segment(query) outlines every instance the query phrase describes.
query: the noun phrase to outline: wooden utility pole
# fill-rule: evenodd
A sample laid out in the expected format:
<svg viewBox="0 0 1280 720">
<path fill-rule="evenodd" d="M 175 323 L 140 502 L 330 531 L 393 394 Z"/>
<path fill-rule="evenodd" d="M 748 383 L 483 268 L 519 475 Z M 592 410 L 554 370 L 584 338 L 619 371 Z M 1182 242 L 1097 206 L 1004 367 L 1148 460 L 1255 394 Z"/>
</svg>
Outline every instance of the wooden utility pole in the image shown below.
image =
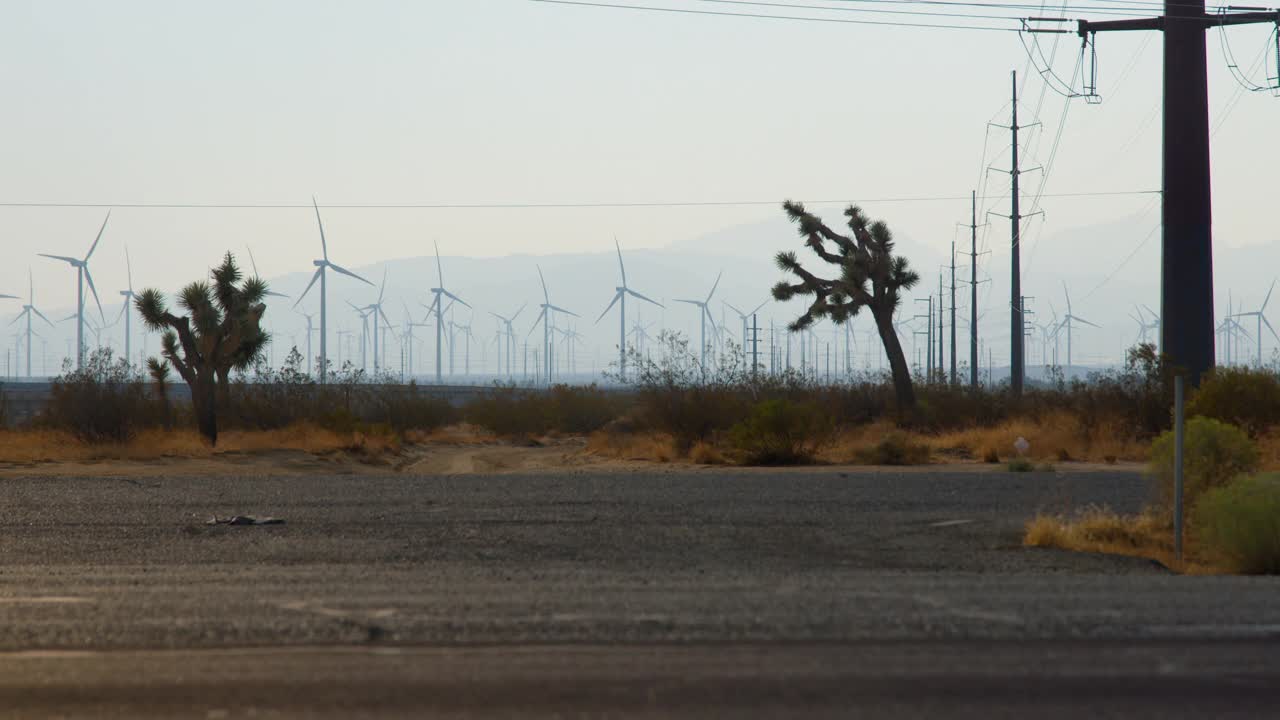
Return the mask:
<svg viewBox="0 0 1280 720">
<path fill-rule="evenodd" d="M 1205 0 L 1165 0 L 1163 15 L 1150 18 L 1093 22 L 1079 19 L 1076 32 L 1087 46 L 1096 47 L 1096 33 L 1111 31 L 1161 31 L 1164 35 L 1163 64 L 1162 234 L 1161 291 L 1161 348 L 1173 365 L 1185 371 L 1193 387 L 1215 365 L 1211 209 L 1210 135 L 1205 32 L 1210 28 L 1232 25 L 1271 23 L 1280 27 L 1280 11 L 1257 11 L 1205 13 Z M 1066 30 L 1030 29 L 1035 32 L 1071 32 Z"/>
</svg>

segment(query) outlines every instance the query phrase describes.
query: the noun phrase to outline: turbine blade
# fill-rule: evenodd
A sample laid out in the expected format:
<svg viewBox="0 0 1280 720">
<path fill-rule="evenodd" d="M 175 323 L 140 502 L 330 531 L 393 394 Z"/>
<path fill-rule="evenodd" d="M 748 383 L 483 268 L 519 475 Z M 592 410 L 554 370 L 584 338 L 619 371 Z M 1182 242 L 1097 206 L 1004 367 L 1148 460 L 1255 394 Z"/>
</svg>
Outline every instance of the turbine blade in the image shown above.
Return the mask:
<svg viewBox="0 0 1280 720">
<path fill-rule="evenodd" d="M 314 207 L 322 243 L 322 256 L 325 261 L 328 262 L 327 246 L 327 242 L 320 213 L 318 209 L 318 204 L 315 195 L 313 195 L 313 207 Z"/>
<path fill-rule="evenodd" d="M 256 266 L 256 261 L 252 252 L 252 248 L 246 245 L 246 249 L 251 261 L 251 265 L 255 277 L 260 277 L 260 274 Z"/>
<path fill-rule="evenodd" d="M 1280 336 L 1272 326 L 1265 316 L 1261 317 L 1263 323 L 1277 340 L 1280 341 Z"/>
<path fill-rule="evenodd" d="M 284 298 L 288 298 L 289 296 L 285 294 L 273 291 L 264 291 L 264 295 L 268 296 Z"/>
<path fill-rule="evenodd" d="M 646 301 L 659 307 L 664 307 L 656 301 L 655 301 L 650 298 L 628 288 L 624 288 L 627 293 L 639 299 Z"/>
<path fill-rule="evenodd" d="M 595 322 L 597 324 L 610 311 L 623 295 L 624 290 L 620 290 L 616 292 L 611 301 Z"/>
<path fill-rule="evenodd" d="M 373 287 L 373 283 L 349 270 L 335 264 L 326 261 L 329 267 L 342 274 L 347 275 L 363 282 Z"/>
<path fill-rule="evenodd" d="M 100 312 L 103 322 L 105 322 L 105 316 L 91 275 L 86 265 L 82 270 L 86 280 Z"/>
<path fill-rule="evenodd" d="M 86 263 L 95 251 L 104 232 L 110 216 L 110 210 L 109 210 L 99 231 L 94 241 L 84 259 Z"/>
<path fill-rule="evenodd" d="M 78 266 L 81 261 L 75 258 L 64 256 L 54 255 L 42 253 L 37 253 L 37 255 L 53 259 L 65 261 L 74 266 Z"/>
<path fill-rule="evenodd" d="M 717 276 L 716 280 L 711 291 L 704 302 L 709 303 L 717 288 L 722 276 L 722 271 L 720 271 Z"/>
<path fill-rule="evenodd" d="M 1094 323 L 1079 317 L 1072 316 L 1072 320 L 1095 328 L 1100 328 L 1100 326 Z"/>
<path fill-rule="evenodd" d="M 694 305 L 703 305 L 702 301 L 693 300 L 687 299 L 679 299 L 677 298 L 672 301 L 677 302 L 684 303 Z"/>
<path fill-rule="evenodd" d="M 1262 305 L 1259 310 L 1259 312 L 1264 312 L 1268 303 L 1276 284 L 1276 280 L 1273 280 L 1271 287 L 1270 287 Z"/>
<path fill-rule="evenodd" d="M 387 326 L 392 326 L 390 321 L 385 314 L 381 306 L 379 304 L 376 311 L 379 316 L 380 316 Z"/>
<path fill-rule="evenodd" d="M 0 298 L 5 299 L 20 299 L 16 296 L 6 294 L 0 294 Z"/>
<path fill-rule="evenodd" d="M 753 309 L 749 315 L 753 315 L 761 309 L 771 301 L 766 300 L 758 305 L 757 307 Z"/>
<path fill-rule="evenodd" d="M 438 242 L 433 241 L 437 263 L 438 273 L 438 287 L 442 288 L 444 287 L 441 261 L 438 246 Z"/>
<path fill-rule="evenodd" d="M 23 318 L 29 311 L 25 309 L 17 315 L 8 325 L 11 326 L 15 324 Z"/>
<path fill-rule="evenodd" d="M 745 318 L 745 314 L 731 303 L 725 302 L 724 303 L 725 306 L 732 310 L 741 317 Z"/>
<path fill-rule="evenodd" d="M 31 309 L 34 313 L 46 322 L 50 327 L 54 327 L 54 323 L 50 320 L 41 312 L 33 306 Z"/>
<path fill-rule="evenodd" d="M 544 322 L 545 317 L 547 313 L 547 306 L 544 305 L 535 322 L 531 327 L 530 331 L 526 337 L 531 336 L 536 329 L 540 323 Z"/>
<path fill-rule="evenodd" d="M 620 246 L 615 235 L 615 247 L 617 252 L 622 281 L 622 286 L 626 288 L 626 281 L 625 266 L 624 266 L 620 250 Z"/>
<path fill-rule="evenodd" d="M 457 296 L 450 292 L 442 289 L 442 293 L 453 301 L 462 305 L 469 308 L 473 307 Z"/>
<path fill-rule="evenodd" d="M 127 269 L 128 289 L 132 296 L 132 286 L 131 263 L 127 243 L 125 247 Z"/>
<path fill-rule="evenodd" d="M 524 303 L 518 311 L 512 316 L 508 322 L 514 322 L 519 316 L 522 312 L 527 306 L 527 303 Z"/>
<path fill-rule="evenodd" d="M 122 304 L 122 310 L 113 322 L 112 322 L 111 326 L 118 324 L 120 320 L 124 317 L 125 312 L 128 310 L 129 304 L 127 300 Z"/>
<path fill-rule="evenodd" d="M 540 268 L 540 266 L 536 266 L 539 275 L 540 281 L 544 294 L 544 304 L 549 304 L 549 296 L 547 288 L 543 274 Z"/>
<path fill-rule="evenodd" d="M 377 303 L 380 306 L 383 301 L 385 291 L 385 287 L 387 278 L 387 269 L 388 268 L 384 267 L 384 276 L 380 288 Z"/>
<path fill-rule="evenodd" d="M 575 317 L 582 317 L 576 313 L 560 307 L 551 305 L 548 305 L 549 308 L 558 312 L 569 315 Z"/>
<path fill-rule="evenodd" d="M 324 270 L 323 266 L 316 270 L 304 291 L 295 302 L 293 307 L 296 307 L 305 297 L 320 277 Z"/>
</svg>

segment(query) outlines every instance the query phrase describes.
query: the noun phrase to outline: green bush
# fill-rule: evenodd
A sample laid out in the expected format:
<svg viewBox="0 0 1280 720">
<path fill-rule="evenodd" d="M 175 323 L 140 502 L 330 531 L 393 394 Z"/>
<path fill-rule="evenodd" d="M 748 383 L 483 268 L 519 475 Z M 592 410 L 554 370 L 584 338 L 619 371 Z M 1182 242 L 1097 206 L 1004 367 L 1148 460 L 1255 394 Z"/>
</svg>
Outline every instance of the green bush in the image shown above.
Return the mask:
<svg viewBox="0 0 1280 720">
<path fill-rule="evenodd" d="M 785 465 L 811 462 L 819 449 L 832 438 L 833 427 L 829 415 L 818 406 L 811 403 L 798 403 L 782 399 L 770 399 L 756 404 L 746 419 L 734 425 L 729 432 L 730 442 L 747 464 L 766 465 Z"/>
<path fill-rule="evenodd" d="M 1233 367 L 1216 369 L 1202 381 L 1187 406 L 1187 415 L 1209 417 L 1236 425 L 1255 437 L 1280 421 L 1280 379 L 1270 370 Z"/>
<path fill-rule="evenodd" d="M 82 368 L 72 370 L 68 364 L 52 382 L 50 397 L 38 420 L 40 426 L 69 432 L 85 442 L 95 443 L 126 442 L 133 438 L 140 429 L 159 426 L 164 422 L 160 403 L 148 395 L 141 375 L 123 358 L 116 359 L 109 348 L 101 348 L 89 355 Z"/>
<path fill-rule="evenodd" d="M 861 464 L 902 466 L 926 464 L 930 461 L 930 452 L 927 445 L 911 441 L 905 434 L 893 432 L 887 435 L 872 447 L 858 451 L 855 455 L 855 461 Z"/>
<path fill-rule="evenodd" d="M 1264 474 L 1253 476 L 1241 476 L 1226 486 L 1210 490 L 1202 496 L 1193 513 L 1193 524 L 1203 548 L 1227 562 L 1238 572 L 1253 574 L 1280 574 L 1280 475 Z"/>
<path fill-rule="evenodd" d="M 1034 463 L 1028 459 L 1019 457 L 1011 460 L 1008 464 L 1007 468 L 1009 472 L 1031 472 L 1037 468 Z"/>
<path fill-rule="evenodd" d="M 552 432 L 583 434 L 599 429 L 620 415 L 625 399 L 605 392 L 596 386 L 580 387 L 557 385 L 546 391 L 524 390 L 509 386 L 498 386 L 468 404 L 465 410 L 465 418 L 470 422 L 503 436 L 537 435 Z"/>
<path fill-rule="evenodd" d="M 1207 491 L 1227 485 L 1237 476 L 1254 471 L 1259 464 L 1259 454 L 1255 445 L 1245 432 L 1234 426 L 1207 417 L 1193 417 L 1186 422 L 1184 456 L 1184 504 L 1189 508 L 1195 506 L 1199 498 Z M 1174 470 L 1174 431 L 1166 431 L 1152 444 L 1150 470 L 1158 485 L 1161 502 L 1167 510 L 1173 506 Z"/>
</svg>

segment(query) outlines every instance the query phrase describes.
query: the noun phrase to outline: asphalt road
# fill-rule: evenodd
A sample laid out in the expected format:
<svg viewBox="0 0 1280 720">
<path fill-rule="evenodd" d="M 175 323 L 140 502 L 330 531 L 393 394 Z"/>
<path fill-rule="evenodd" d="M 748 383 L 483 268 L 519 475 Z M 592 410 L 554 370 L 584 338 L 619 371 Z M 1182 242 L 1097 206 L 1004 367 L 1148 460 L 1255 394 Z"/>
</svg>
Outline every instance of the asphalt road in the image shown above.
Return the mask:
<svg viewBox="0 0 1280 720">
<path fill-rule="evenodd" d="M 5 478 L 0 486 L 0 716 L 164 717 L 589 715 L 774 717 L 779 715 L 968 716 L 1262 717 L 1280 705 L 1280 583 L 1271 578 L 1179 578 L 1146 561 L 1024 549 L 1019 544 L 1021 522 L 1035 512 L 1097 503 L 1134 511 L 1148 494 L 1142 478 L 1130 473 L 1024 474 L 953 472 L 722 471 L 472 477 Z M 281 526 L 207 527 L 206 518 L 232 514 L 273 515 L 288 521 Z"/>
</svg>

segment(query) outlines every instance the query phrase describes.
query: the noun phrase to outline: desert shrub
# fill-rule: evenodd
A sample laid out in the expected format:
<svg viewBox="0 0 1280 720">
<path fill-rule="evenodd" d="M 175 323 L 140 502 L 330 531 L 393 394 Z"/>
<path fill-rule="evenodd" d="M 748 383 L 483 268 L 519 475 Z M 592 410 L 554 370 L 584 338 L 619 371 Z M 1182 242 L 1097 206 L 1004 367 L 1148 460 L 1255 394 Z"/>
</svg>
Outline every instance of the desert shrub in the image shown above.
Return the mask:
<svg viewBox="0 0 1280 720">
<path fill-rule="evenodd" d="M 64 366 L 62 374 L 53 379 L 50 396 L 37 422 L 44 427 L 65 431 L 86 442 L 95 443 L 112 442 L 123 443 L 133 438 L 140 429 L 161 425 L 162 414 L 159 404 L 148 395 L 141 375 L 124 358 L 116 359 L 109 348 L 100 348 L 89 355 L 82 368 L 72 370 L 69 362 Z"/>
<path fill-rule="evenodd" d="M 1010 460 L 1007 467 L 1009 472 L 1030 472 L 1036 469 L 1035 464 L 1027 458 L 1020 457 Z"/>
<path fill-rule="evenodd" d="M 464 415 L 468 421 L 502 436 L 534 435 L 555 432 L 583 434 L 600 429 L 620 415 L 625 403 L 625 398 L 607 393 L 594 385 L 587 387 L 559 385 L 544 391 L 521 389 L 511 386 L 497 386 L 467 405 Z"/>
<path fill-rule="evenodd" d="M 1255 438 L 1280 421 L 1280 379 L 1271 370 L 1234 367 L 1216 369 L 1203 379 L 1187 406 L 1187 415 L 1210 417 L 1239 427 Z"/>
<path fill-rule="evenodd" d="M 888 434 L 877 443 L 869 448 L 862 449 L 855 453 L 855 461 L 861 464 L 876 465 L 891 465 L 898 466 L 927 464 L 930 459 L 930 452 L 927 445 L 912 440 L 903 433 L 893 432 Z"/>
<path fill-rule="evenodd" d="M 1234 426 L 1207 417 L 1195 417 L 1186 421 L 1184 455 L 1184 504 L 1189 508 L 1194 507 L 1201 496 L 1211 489 L 1225 486 L 1238 475 L 1254 471 L 1259 464 L 1259 453 L 1255 445 L 1245 432 Z M 1174 431 L 1167 431 L 1158 437 L 1152 446 L 1150 470 L 1157 484 L 1162 505 L 1167 509 L 1172 507 L 1174 498 Z"/>
<path fill-rule="evenodd" d="M 729 434 L 731 444 L 746 463 L 761 465 L 784 465 L 810 462 L 819 448 L 832 438 L 833 426 L 829 414 L 817 405 L 808 403 L 798 403 L 782 399 L 773 399 L 760 402 L 752 408 L 748 417 L 731 428 Z"/>
<path fill-rule="evenodd" d="M 1194 510 L 1193 523 L 1202 547 L 1231 565 L 1235 571 L 1252 574 L 1280 574 L 1280 474 L 1263 474 L 1250 476 L 1241 476 L 1224 486 L 1209 490 L 1201 497 Z"/>
</svg>

